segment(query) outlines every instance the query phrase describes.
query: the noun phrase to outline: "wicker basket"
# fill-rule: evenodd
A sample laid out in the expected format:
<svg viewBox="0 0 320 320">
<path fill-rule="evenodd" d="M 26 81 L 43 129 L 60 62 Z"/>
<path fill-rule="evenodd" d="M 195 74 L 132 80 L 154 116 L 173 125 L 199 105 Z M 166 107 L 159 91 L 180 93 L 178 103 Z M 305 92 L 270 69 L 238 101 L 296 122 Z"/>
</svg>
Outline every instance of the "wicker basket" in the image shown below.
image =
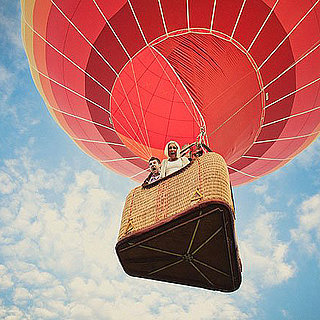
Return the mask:
<svg viewBox="0 0 320 320">
<path fill-rule="evenodd" d="M 234 209 L 227 167 L 223 158 L 217 153 L 209 152 L 198 158 L 194 162 L 177 172 L 161 180 L 146 186 L 140 186 L 132 190 L 127 197 L 123 213 L 116 251 L 124 270 L 130 275 L 224 291 L 235 291 L 241 284 L 241 273 L 236 241 L 234 233 Z"/>
</svg>

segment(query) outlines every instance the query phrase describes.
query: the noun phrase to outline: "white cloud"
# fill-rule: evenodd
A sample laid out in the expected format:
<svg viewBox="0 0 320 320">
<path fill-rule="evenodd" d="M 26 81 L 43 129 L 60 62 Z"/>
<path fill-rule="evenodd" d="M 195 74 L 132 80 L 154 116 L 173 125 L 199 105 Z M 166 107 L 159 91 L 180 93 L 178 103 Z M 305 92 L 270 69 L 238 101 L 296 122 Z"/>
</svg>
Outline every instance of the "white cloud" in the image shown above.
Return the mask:
<svg viewBox="0 0 320 320">
<path fill-rule="evenodd" d="M 298 213 L 298 227 L 291 230 L 291 234 L 292 240 L 298 244 L 300 248 L 310 254 L 315 254 L 320 260 L 320 193 L 305 200 L 297 211 Z"/>
<path fill-rule="evenodd" d="M 0 12 L 0 27 L 3 32 L 2 37 L 2 42 L 7 41 L 11 44 L 14 45 L 15 49 L 18 50 L 22 51 L 23 47 L 21 39 L 20 26 L 20 20 L 18 15 L 15 17 L 10 17 L 6 11 L 4 15 L 2 10 Z M 1 9 L 3 9 L 5 5 L 3 5 Z M 6 7 L 8 7 L 8 5 L 6 5 Z M 18 14 L 18 9 L 17 12 Z"/>
<path fill-rule="evenodd" d="M 19 160 L 13 159 L 4 161 L 3 171 L 9 174 L 15 185 L 11 193 L 4 194 L 0 199 L 2 214 L 0 228 L 1 243 L 0 252 L 5 262 L 0 269 L 0 278 L 10 301 L 20 310 L 22 315 L 15 315 L 16 319 L 22 318 L 63 319 L 145 319 L 192 319 L 196 318 L 201 319 L 247 319 L 250 312 L 235 304 L 234 298 L 227 295 L 140 279 L 131 278 L 125 275 L 120 267 L 114 250 L 124 198 L 114 193 L 102 185 L 98 175 L 89 170 L 73 173 L 69 168 L 59 169 L 49 173 L 37 167 L 36 163 L 27 157 L 27 151 L 19 153 Z M 1 306 L 6 317 L 11 316 L 13 307 Z"/>
<path fill-rule="evenodd" d="M 0 306 L 0 313 L 1 319 L 6 320 L 26 320 L 30 319 L 30 316 L 27 315 L 17 307 L 15 306 L 9 308 L 3 307 Z"/>
<path fill-rule="evenodd" d="M 264 203 L 268 205 L 269 204 L 273 202 L 274 202 L 275 199 L 268 193 L 269 187 L 268 183 L 266 182 L 262 183 L 259 181 L 257 182 L 255 182 L 252 187 L 255 194 L 259 196 L 262 196 L 263 198 Z"/>
<path fill-rule="evenodd" d="M 17 287 L 14 292 L 13 299 L 14 302 L 18 305 L 25 305 L 32 297 L 32 296 L 29 291 L 25 288 L 23 288 Z"/>
<path fill-rule="evenodd" d="M 4 172 L 0 172 L 0 193 L 6 194 L 10 194 L 14 189 L 15 188 L 15 184 L 8 174 Z"/>
<path fill-rule="evenodd" d="M 263 184 L 255 184 L 253 187 L 253 189 L 255 193 L 256 194 L 260 195 L 265 193 L 268 189 L 268 185 L 265 183 Z"/>
<path fill-rule="evenodd" d="M 277 238 L 276 225 L 273 213 L 259 213 L 242 236 L 240 247 L 245 270 L 243 284 L 235 294 L 224 294 L 198 289 L 129 277 L 121 270 L 114 250 L 124 198 L 114 193 L 109 185 L 103 185 L 97 174 L 89 170 L 74 172 L 69 168 L 58 168 L 51 172 L 39 168 L 35 162 L 28 158 L 27 151 L 22 151 L 18 159 L 4 161 L 3 171 L 9 174 L 15 185 L 11 193 L 7 193 L 0 198 L 1 209 L 4 214 L 1 218 L 0 231 L 1 242 L 0 253 L 5 261 L 0 269 L 0 278 L 9 297 L 26 318 L 59 319 L 133 319 L 251 319 L 255 317 L 257 300 L 261 299 L 260 287 L 276 285 L 292 277 L 294 273 L 294 265 L 286 261 L 288 246 Z M 7 317 L 11 307 L 2 306 Z"/>
<path fill-rule="evenodd" d="M 2 265 L 0 265 L 0 289 L 3 290 L 7 289 L 13 286 L 13 283 L 11 279 L 11 275 L 8 272 L 8 270 L 6 266 Z"/>
<path fill-rule="evenodd" d="M 15 85 L 15 76 L 9 69 L 2 65 L 0 65 L 0 97 L 1 95 L 0 102 L 0 106 L 2 106 L 1 110 L 0 108 L 1 113 L 3 113 L 16 117 L 16 114 L 14 109 L 5 108 L 3 107 L 13 92 Z"/>
<path fill-rule="evenodd" d="M 279 240 L 276 230 L 277 213 L 261 213 L 248 226 L 242 236 L 240 243 L 240 252 L 245 262 L 244 269 L 248 271 L 249 276 L 257 286 L 268 287 L 279 284 L 294 276 L 295 270 L 295 266 L 293 262 L 287 262 L 286 257 L 290 245 Z"/>
<path fill-rule="evenodd" d="M 305 168 L 309 168 L 312 166 L 318 165 L 320 162 L 320 156 L 319 158 L 320 150 L 320 139 L 318 138 L 306 149 L 295 159 L 295 162 L 299 165 Z"/>
<path fill-rule="evenodd" d="M 11 143 L 13 144 L 17 137 L 17 133 L 25 132 L 29 128 L 39 123 L 39 121 L 35 116 L 31 116 L 34 99 L 29 99 L 33 94 L 33 90 L 26 88 L 26 84 L 30 84 L 30 77 L 26 77 L 28 66 L 28 62 L 25 55 L 21 38 L 20 21 L 20 3 L 16 1 L 8 1 L 2 0 L 0 8 L 0 36 L 1 50 L 0 77 L 0 115 L 4 130 L 6 130 L 6 134 L 12 132 Z"/>
<path fill-rule="evenodd" d="M 36 307 L 38 308 L 34 308 L 32 313 L 35 318 L 38 319 L 57 319 L 58 314 L 48 310 L 49 309 L 44 308 L 40 308 Z"/>
</svg>

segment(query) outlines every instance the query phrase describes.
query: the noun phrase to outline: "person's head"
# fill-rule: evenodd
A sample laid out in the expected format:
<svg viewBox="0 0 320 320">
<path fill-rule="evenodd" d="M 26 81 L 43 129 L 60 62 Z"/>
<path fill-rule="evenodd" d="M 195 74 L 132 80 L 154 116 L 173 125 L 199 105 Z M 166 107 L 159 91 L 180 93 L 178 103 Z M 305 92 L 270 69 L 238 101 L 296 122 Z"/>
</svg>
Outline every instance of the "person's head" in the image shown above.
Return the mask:
<svg viewBox="0 0 320 320">
<path fill-rule="evenodd" d="M 160 172 L 160 159 L 159 159 L 155 157 L 151 157 L 148 162 L 149 162 L 149 168 L 153 175 L 159 174 Z"/>
<path fill-rule="evenodd" d="M 174 160 L 180 157 L 180 148 L 179 144 L 175 141 L 169 141 L 166 146 L 164 151 L 166 158 L 167 156 L 170 161 Z"/>
</svg>

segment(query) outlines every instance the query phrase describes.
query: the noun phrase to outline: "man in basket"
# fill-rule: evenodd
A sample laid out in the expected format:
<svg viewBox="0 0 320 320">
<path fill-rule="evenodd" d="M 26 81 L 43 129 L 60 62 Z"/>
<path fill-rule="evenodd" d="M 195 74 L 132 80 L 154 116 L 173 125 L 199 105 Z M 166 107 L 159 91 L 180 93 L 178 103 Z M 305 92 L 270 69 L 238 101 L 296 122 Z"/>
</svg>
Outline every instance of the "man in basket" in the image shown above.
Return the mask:
<svg viewBox="0 0 320 320">
<path fill-rule="evenodd" d="M 161 160 L 156 157 L 151 157 L 148 162 L 149 164 L 149 168 L 151 172 L 144 182 L 143 185 L 151 184 L 152 183 L 160 179 L 160 168 Z"/>
</svg>

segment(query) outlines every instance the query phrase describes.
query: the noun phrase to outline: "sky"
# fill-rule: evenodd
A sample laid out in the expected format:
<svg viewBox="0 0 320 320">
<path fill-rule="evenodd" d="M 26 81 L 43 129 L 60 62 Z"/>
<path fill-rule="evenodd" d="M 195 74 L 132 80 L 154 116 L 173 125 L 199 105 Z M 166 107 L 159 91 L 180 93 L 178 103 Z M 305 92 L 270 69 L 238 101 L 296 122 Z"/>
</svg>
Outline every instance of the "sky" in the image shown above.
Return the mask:
<svg viewBox="0 0 320 320">
<path fill-rule="evenodd" d="M 106 169 L 82 152 L 68 137 L 52 119 L 33 83 L 20 37 L 20 2 L 15 0 L 0 0 L 0 237 L 0 318 L 8 320 L 33 319 L 215 319 L 319 319 L 320 255 L 320 139 L 316 140 L 312 145 L 283 168 L 250 184 L 234 188 L 236 207 L 236 226 L 243 267 L 241 288 L 233 293 L 222 293 L 196 288 L 135 278 L 126 275 L 119 264 L 114 249 L 117 237 L 122 209 L 126 195 L 137 184 Z"/>
</svg>

